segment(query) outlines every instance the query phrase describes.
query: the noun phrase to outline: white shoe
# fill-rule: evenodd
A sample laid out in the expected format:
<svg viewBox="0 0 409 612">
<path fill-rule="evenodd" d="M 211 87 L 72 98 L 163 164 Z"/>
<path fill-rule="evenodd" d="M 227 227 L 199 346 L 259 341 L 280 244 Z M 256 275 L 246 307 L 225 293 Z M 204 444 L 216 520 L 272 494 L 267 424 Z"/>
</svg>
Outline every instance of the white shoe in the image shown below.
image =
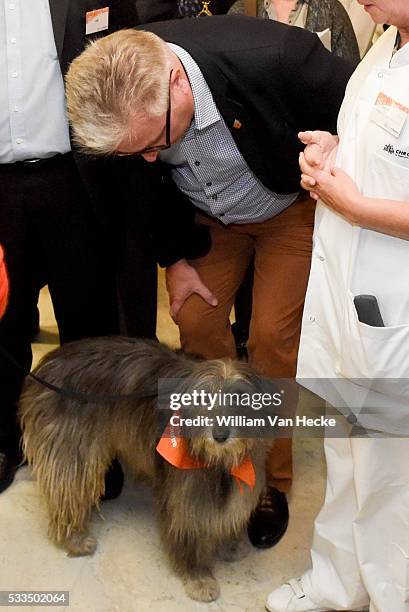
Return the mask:
<svg viewBox="0 0 409 612">
<path fill-rule="evenodd" d="M 318 607 L 309 597 L 305 595 L 302 585 L 301 578 L 293 579 L 292 580 L 271 592 L 267 599 L 266 608 L 269 612 L 327 612 L 331 609 L 329 608 Z"/>
</svg>

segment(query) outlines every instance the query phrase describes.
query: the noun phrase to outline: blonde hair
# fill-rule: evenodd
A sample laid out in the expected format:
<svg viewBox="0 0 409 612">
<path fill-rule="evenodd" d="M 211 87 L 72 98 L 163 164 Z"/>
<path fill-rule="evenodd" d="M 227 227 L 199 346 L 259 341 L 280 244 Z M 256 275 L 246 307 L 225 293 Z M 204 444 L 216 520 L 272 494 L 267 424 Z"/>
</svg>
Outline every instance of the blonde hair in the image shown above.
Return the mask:
<svg viewBox="0 0 409 612">
<path fill-rule="evenodd" d="M 165 113 L 168 105 L 170 61 L 166 43 L 153 33 L 128 29 L 119 31 L 91 43 L 72 63 L 65 78 L 68 116 L 72 126 L 74 141 L 84 152 L 101 155 L 114 153 L 120 143 L 130 136 L 130 121 L 136 116 L 156 117 Z"/>
</svg>

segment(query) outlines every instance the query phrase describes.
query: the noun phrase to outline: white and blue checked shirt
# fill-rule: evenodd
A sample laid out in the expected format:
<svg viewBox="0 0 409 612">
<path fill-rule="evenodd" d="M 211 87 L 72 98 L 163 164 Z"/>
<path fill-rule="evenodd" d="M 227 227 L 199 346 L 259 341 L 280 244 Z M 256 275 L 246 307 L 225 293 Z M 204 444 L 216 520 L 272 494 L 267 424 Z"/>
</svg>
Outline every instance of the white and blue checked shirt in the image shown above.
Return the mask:
<svg viewBox="0 0 409 612">
<path fill-rule="evenodd" d="M 234 223 L 240 224 L 262 222 L 276 215 L 286 208 L 296 199 L 298 192 L 290 194 L 277 194 L 266 188 L 251 171 L 238 149 L 231 134 L 218 110 L 210 90 L 197 64 L 186 50 L 172 43 L 167 44 L 177 54 L 185 69 L 191 85 L 194 101 L 194 119 L 182 140 L 159 154 L 160 160 L 172 166 L 172 178 L 178 187 L 189 199 L 193 204 L 206 213 L 218 219 L 226 225 Z"/>
</svg>

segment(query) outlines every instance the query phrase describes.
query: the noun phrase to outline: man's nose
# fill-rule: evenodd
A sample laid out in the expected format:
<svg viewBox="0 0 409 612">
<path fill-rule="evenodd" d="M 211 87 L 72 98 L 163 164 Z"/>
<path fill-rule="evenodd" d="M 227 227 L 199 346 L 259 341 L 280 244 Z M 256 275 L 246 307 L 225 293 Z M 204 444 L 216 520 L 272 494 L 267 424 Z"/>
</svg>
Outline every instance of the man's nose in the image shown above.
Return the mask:
<svg viewBox="0 0 409 612">
<path fill-rule="evenodd" d="M 142 157 L 148 162 L 155 162 L 158 156 L 158 152 L 153 151 L 155 152 L 149 152 L 142 154 Z"/>
</svg>

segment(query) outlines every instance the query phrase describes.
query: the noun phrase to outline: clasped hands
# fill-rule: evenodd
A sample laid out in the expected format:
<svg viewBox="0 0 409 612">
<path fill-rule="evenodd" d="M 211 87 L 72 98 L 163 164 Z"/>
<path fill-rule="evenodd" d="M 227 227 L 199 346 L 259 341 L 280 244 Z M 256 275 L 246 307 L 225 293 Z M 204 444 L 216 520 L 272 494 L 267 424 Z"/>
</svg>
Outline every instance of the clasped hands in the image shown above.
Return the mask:
<svg viewBox="0 0 409 612">
<path fill-rule="evenodd" d="M 334 167 L 337 148 L 339 139 L 328 132 L 318 131 L 300 132 L 298 136 L 301 142 L 306 145 L 304 152 L 300 153 L 299 160 L 301 171 L 301 186 L 310 193 L 311 197 L 316 200 L 321 199 L 325 204 L 351 221 L 355 221 L 355 211 L 359 209 L 361 196 L 353 180 L 343 171 Z M 193 294 L 197 294 L 210 305 L 214 307 L 218 304 L 216 297 L 202 281 L 197 271 L 183 258 L 167 268 L 166 273 L 166 281 L 170 304 L 170 315 L 176 323 L 180 310 L 187 299 Z"/>
<path fill-rule="evenodd" d="M 327 132 L 321 131 L 308 131 L 298 133 L 299 140 L 306 145 L 304 152 L 300 153 L 299 158 L 301 173 L 301 186 L 310 193 L 311 197 L 316 200 L 321 199 L 327 206 L 354 223 L 356 214 L 360 206 L 361 195 L 355 183 L 346 172 L 335 167 L 335 159 L 339 141 L 338 137 Z"/>
</svg>

